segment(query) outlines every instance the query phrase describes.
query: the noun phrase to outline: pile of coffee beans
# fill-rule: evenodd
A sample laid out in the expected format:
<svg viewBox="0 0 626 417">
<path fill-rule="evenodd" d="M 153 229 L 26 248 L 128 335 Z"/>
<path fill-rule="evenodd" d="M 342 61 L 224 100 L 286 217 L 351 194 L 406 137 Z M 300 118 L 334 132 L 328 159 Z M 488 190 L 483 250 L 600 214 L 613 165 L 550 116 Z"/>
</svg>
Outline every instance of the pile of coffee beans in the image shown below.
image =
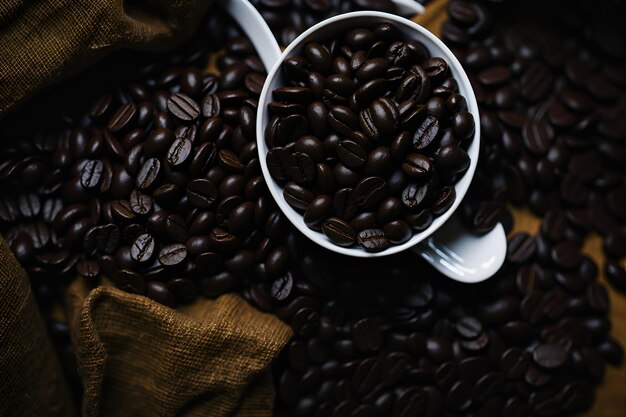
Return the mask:
<svg viewBox="0 0 626 417">
<path fill-rule="evenodd" d="M 513 21 L 494 32 L 494 17 L 491 11 L 478 2 L 454 1 L 448 5 L 449 19 L 443 26 L 442 35 L 466 68 L 478 99 L 481 115 L 481 156 L 475 194 L 466 200 L 462 210 L 468 220 L 479 229 L 499 218 L 502 203 L 507 201 L 517 205 L 527 204 L 538 216 L 551 218 L 561 234 L 580 247 L 590 231 L 603 236 L 606 277 L 616 288 L 626 292 L 626 272 L 622 264 L 626 253 L 626 141 L 626 52 L 624 31 L 613 18 L 625 10 L 624 5 L 607 4 L 599 11 L 582 4 L 563 17 L 561 9 L 545 12 L 554 30 L 535 31 Z M 500 20 L 529 13 L 530 6 L 514 12 L 500 9 Z M 578 30 L 586 16 L 591 16 L 587 31 Z"/>
<path fill-rule="evenodd" d="M 209 50 L 206 46 L 202 65 L 146 66 L 141 80 L 120 88 L 119 92 L 104 91 L 74 123 L 57 131 L 44 131 L 31 140 L 3 150 L 0 173 L 0 226 L 15 255 L 33 280 L 47 280 L 78 275 L 95 282 L 102 273 L 127 291 L 146 295 L 167 306 L 193 301 L 198 291 L 209 298 L 234 290 L 246 279 L 274 279 L 287 273 L 288 252 L 280 240 L 284 230 L 284 221 L 269 194 L 261 174 L 254 133 L 257 100 L 265 78 L 265 69 L 248 39 L 230 21 L 224 46 L 226 53 L 219 60 L 220 75 L 202 72 Z"/>
<path fill-rule="evenodd" d="M 397 14 L 399 9 L 395 2 L 391 0 L 296 0 L 252 0 L 251 2 L 258 10 L 270 27 L 276 38 L 283 45 L 288 45 L 301 33 L 310 27 L 321 21 L 341 13 L 362 10 L 374 10 Z"/>
<path fill-rule="evenodd" d="M 470 144 L 475 132 L 474 120 L 444 59 L 432 56 L 422 43 L 405 37 L 394 24 L 384 23 L 372 28 L 354 28 L 326 43 L 310 42 L 304 45 L 303 54 L 288 57 L 281 67 L 287 84 L 272 91 L 272 100 L 268 106 L 271 118 L 265 131 L 265 140 L 268 146 L 267 163 L 271 176 L 283 186 L 285 201 L 304 216 L 304 222 L 311 229 L 322 232 L 337 246 L 351 246 L 357 243 L 366 251 L 377 252 L 408 241 L 414 232 L 428 229 L 434 217 L 448 211 L 456 197 L 454 185 L 469 167 L 470 159 L 465 149 Z"/>
<path fill-rule="evenodd" d="M 190 43 L 166 55 L 114 58 L 102 74 L 85 77 L 98 93 L 89 106 L 76 99 L 62 106 L 28 107 L 20 129 L 0 128 L 4 140 L 15 140 L 0 152 L 0 230 L 26 269 L 69 378 L 78 391 L 78 377 L 67 324 L 51 318 L 49 307 L 62 301 L 63 287 L 79 273 L 95 286 L 105 274 L 123 289 L 144 292 L 163 304 L 190 302 L 197 293 L 210 298 L 234 290 L 262 311 L 274 314 L 293 328 L 295 334 L 275 364 L 276 416 L 569 416 L 589 408 L 606 366 L 623 363 L 624 349 L 610 335 L 610 299 L 598 279 L 599 267 L 580 251 L 589 230 L 604 234 L 607 276 L 617 287 L 625 283 L 623 264 L 624 155 L 623 122 L 625 95 L 622 24 L 605 17 L 601 25 L 593 26 L 594 8 L 561 7 L 539 31 L 524 16 L 550 12 L 546 3 L 522 5 L 520 11 L 472 1 L 453 1 L 443 35 L 472 76 L 480 103 L 483 132 L 478 170 L 462 211 L 466 220 L 480 232 L 488 230 L 499 220 L 511 231 L 513 220 L 505 204 L 529 205 L 543 220 L 538 235 L 522 233 L 511 236 L 505 266 L 488 282 L 470 286 L 451 282 L 408 252 L 381 259 L 345 259 L 310 242 L 284 220 L 263 183 L 250 126 L 265 73 L 257 56 L 234 23 L 215 9 Z M 202 71 L 213 51 L 219 50 L 215 75 Z M 85 91 L 63 85 L 55 94 L 90 97 Z M 616 91 L 617 97 L 597 97 L 600 85 Z M 573 82 L 582 67 L 589 83 Z M 571 109 L 572 102 L 587 103 L 584 111 Z M 541 32 L 554 29 L 550 38 L 535 39 Z M 473 67 L 477 55 L 487 62 Z M 624 16 L 609 9 L 608 16 Z M 59 107 L 63 115 L 50 116 Z"/>
<path fill-rule="evenodd" d="M 509 242 L 506 265 L 497 275 L 485 283 L 469 286 L 447 280 L 414 256 L 404 253 L 385 258 L 347 262 L 341 257 L 303 240 L 289 246 L 296 249 L 293 259 L 300 259 L 292 280 L 284 285 L 287 296 L 270 309 L 293 326 L 295 336 L 283 353 L 275 369 L 278 399 L 276 416 L 509 416 L 562 416 L 575 414 L 588 408 L 593 400 L 593 387 L 603 379 L 606 364 L 619 365 L 623 360 L 623 349 L 609 334 L 610 325 L 607 315 L 610 303 L 606 289 L 597 282 L 598 268 L 592 260 L 580 253 L 580 249 L 555 231 L 555 223 L 546 218 L 540 236 L 547 244 L 539 244 L 539 238 L 523 233 L 513 236 Z"/>
</svg>

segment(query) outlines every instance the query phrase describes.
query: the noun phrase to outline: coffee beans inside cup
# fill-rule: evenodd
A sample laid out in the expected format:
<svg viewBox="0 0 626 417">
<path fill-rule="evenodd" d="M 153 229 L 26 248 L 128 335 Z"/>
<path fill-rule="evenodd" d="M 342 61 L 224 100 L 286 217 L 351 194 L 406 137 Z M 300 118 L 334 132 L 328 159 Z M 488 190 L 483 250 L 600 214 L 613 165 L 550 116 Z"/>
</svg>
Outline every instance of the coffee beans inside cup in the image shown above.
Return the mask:
<svg viewBox="0 0 626 417">
<path fill-rule="evenodd" d="M 394 24 L 384 23 L 374 27 L 352 28 L 331 40 L 306 42 L 300 55 L 293 55 L 285 59 L 282 68 L 286 84 L 272 91 L 272 101 L 268 105 L 271 118 L 265 130 L 265 141 L 270 149 L 266 159 L 270 175 L 283 186 L 284 200 L 303 216 L 307 227 L 321 232 L 336 245 L 347 247 L 358 245 L 367 251 L 378 252 L 409 240 L 414 233 L 427 229 L 435 217 L 446 212 L 456 200 L 454 184 L 463 176 L 471 162 L 466 150 L 474 135 L 474 119 L 445 59 L 431 55 L 423 43 L 407 38 Z"/>
</svg>

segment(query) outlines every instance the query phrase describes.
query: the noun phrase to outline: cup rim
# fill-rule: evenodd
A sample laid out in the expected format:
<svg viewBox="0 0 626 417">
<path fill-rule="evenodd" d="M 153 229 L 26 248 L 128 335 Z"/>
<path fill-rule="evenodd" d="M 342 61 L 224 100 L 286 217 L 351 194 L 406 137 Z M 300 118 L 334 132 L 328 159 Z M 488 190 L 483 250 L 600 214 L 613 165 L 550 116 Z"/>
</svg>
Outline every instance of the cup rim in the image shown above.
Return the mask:
<svg viewBox="0 0 626 417">
<path fill-rule="evenodd" d="M 283 213 L 298 230 L 315 243 L 334 252 L 355 257 L 367 258 L 387 256 L 398 253 L 417 245 L 434 233 L 449 219 L 459 206 L 468 189 L 476 170 L 479 155 L 480 119 L 476 98 L 467 74 L 454 54 L 442 41 L 424 27 L 406 18 L 384 12 L 372 11 L 357 11 L 334 16 L 316 24 L 301 34 L 287 46 L 269 72 L 259 98 L 256 126 L 257 146 L 261 168 L 268 188 L 273 198 Z M 427 49 L 431 50 L 433 46 L 439 50 L 435 55 L 445 58 L 459 86 L 459 90 L 466 100 L 469 112 L 474 116 L 475 130 L 468 152 L 470 159 L 470 166 L 463 176 L 454 184 L 456 195 L 453 205 L 443 214 L 435 218 L 429 228 L 419 233 L 414 233 L 406 243 L 393 245 L 381 252 L 368 252 L 359 246 L 342 247 L 335 244 L 322 233 L 311 229 L 304 224 L 303 215 L 295 211 L 285 200 L 282 193 L 283 187 L 274 180 L 267 167 L 266 156 L 269 150 L 265 142 L 265 136 L 267 104 L 271 101 L 270 90 L 286 58 L 292 55 L 294 51 L 308 41 L 315 39 L 315 33 L 323 28 L 343 22 L 362 18 L 383 21 L 390 21 L 405 27 L 416 33 L 418 40 L 424 42 Z"/>
</svg>

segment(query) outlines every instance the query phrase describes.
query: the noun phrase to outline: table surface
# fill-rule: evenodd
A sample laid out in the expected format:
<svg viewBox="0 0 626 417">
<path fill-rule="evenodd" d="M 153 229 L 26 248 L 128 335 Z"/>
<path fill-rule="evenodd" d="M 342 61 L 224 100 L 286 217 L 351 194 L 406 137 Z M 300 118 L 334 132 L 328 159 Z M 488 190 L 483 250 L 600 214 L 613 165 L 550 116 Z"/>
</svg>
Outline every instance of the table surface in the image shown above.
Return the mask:
<svg viewBox="0 0 626 417">
<path fill-rule="evenodd" d="M 626 417 L 626 362 L 619 367 L 607 366 L 605 378 L 603 382 L 596 391 L 596 399 L 592 407 L 584 416 L 622 417 Z M 611 304 L 610 317 L 612 326 L 611 335 L 624 346 L 626 346 L 626 294 L 615 291 L 611 285 L 605 279 L 603 270 L 604 258 L 602 247 L 602 240 L 598 235 L 594 234 L 589 236 L 582 251 L 595 260 L 601 272 L 600 281 L 604 283 L 610 294 Z M 435 0 L 428 5 L 424 14 L 413 19 L 415 21 L 438 35 L 442 24 L 446 18 L 445 8 L 448 0 Z M 534 234 L 538 233 L 541 219 L 538 218 L 528 210 L 513 207 L 512 211 L 515 219 L 515 228 L 513 233 L 523 231 Z"/>
</svg>

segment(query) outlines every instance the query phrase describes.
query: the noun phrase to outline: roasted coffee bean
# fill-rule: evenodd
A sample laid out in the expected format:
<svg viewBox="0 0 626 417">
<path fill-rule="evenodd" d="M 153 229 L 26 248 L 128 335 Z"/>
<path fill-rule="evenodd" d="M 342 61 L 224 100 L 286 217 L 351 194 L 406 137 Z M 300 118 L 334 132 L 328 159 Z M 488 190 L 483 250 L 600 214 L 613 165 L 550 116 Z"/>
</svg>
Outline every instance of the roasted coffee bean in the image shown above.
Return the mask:
<svg viewBox="0 0 626 417">
<path fill-rule="evenodd" d="M 324 46 L 318 43 L 314 42 L 308 42 L 304 47 L 304 54 L 306 58 L 312 67 L 317 71 L 323 74 L 329 74 L 332 70 L 332 64 L 333 60 L 330 51 Z"/>
<path fill-rule="evenodd" d="M 336 150 L 337 155 L 340 160 L 346 167 L 353 168 L 357 168 L 362 166 L 366 163 L 367 159 L 367 153 L 362 146 L 355 142 L 351 140 L 344 140 L 339 143 Z"/>
<path fill-rule="evenodd" d="M 182 138 L 177 138 L 172 144 L 169 149 L 167 153 L 167 163 L 173 167 L 179 166 L 183 164 L 188 160 L 191 155 L 192 147 L 192 141 L 188 139 Z"/>
<path fill-rule="evenodd" d="M 156 158 L 151 158 L 146 160 L 138 174 L 136 182 L 137 187 L 141 190 L 146 190 L 150 188 L 154 185 L 156 180 L 159 175 L 161 167 L 160 161 Z"/>
<path fill-rule="evenodd" d="M 610 283 L 616 288 L 622 291 L 626 291 L 626 271 L 624 267 L 617 261 L 610 260 L 605 263 L 605 274 Z"/>
<path fill-rule="evenodd" d="M 209 208 L 213 206 L 217 200 L 218 194 L 217 188 L 215 186 L 209 179 L 196 179 L 189 182 L 187 186 L 186 194 L 192 204 L 200 208 Z"/>
<path fill-rule="evenodd" d="M 345 106 L 338 105 L 340 106 L 335 106 L 330 109 L 327 114 L 327 119 L 328 125 L 338 133 L 344 136 L 350 136 L 353 131 L 357 130 L 358 124 L 357 117 L 351 109 Z"/>
<path fill-rule="evenodd" d="M 179 265 L 186 259 L 187 255 L 187 250 L 184 244 L 172 244 L 164 246 L 161 250 L 158 256 L 159 263 L 164 266 L 169 267 L 173 267 Z"/>
<path fill-rule="evenodd" d="M 582 260 L 582 256 L 579 251 L 578 247 L 569 241 L 565 241 L 555 246 L 552 250 L 551 255 L 553 262 L 558 266 L 564 269 L 573 269 L 577 267 Z"/>
<path fill-rule="evenodd" d="M 454 187 L 450 186 L 445 186 L 439 193 L 436 197 L 432 205 L 431 209 L 434 214 L 439 215 L 445 213 L 453 204 L 456 198 L 456 192 Z"/>
<path fill-rule="evenodd" d="M 81 184 L 84 188 L 89 189 L 94 188 L 98 186 L 100 182 L 102 177 L 103 165 L 101 161 L 97 160 L 88 160 L 83 166 L 81 177 Z"/>
<path fill-rule="evenodd" d="M 439 132 L 439 123 L 437 119 L 431 116 L 427 116 L 424 120 L 418 127 L 413 136 L 412 140 L 414 149 L 417 150 L 421 150 L 426 148 L 436 139 Z"/>
<path fill-rule="evenodd" d="M 533 359 L 536 363 L 544 368 L 551 369 L 558 368 L 566 363 L 568 356 L 568 352 L 560 344 L 554 343 L 550 343 L 546 344 L 543 344 L 536 347 L 533 352 Z"/>
<path fill-rule="evenodd" d="M 146 284 L 144 279 L 138 273 L 128 269 L 119 269 L 112 277 L 112 278 L 116 285 L 126 291 L 133 293 L 140 294 L 144 294 L 146 290 Z"/>
<path fill-rule="evenodd" d="M 402 201 L 405 206 L 410 209 L 417 209 L 423 204 L 427 197 L 430 191 L 428 183 L 420 184 L 411 183 L 405 188 L 402 193 Z"/>
<path fill-rule="evenodd" d="M 458 381 L 453 384 L 448 392 L 446 399 L 446 406 L 452 410 L 459 411 L 465 410 L 471 406 L 473 386 L 468 383 L 464 381 Z"/>
<path fill-rule="evenodd" d="M 314 193 L 292 182 L 286 184 L 285 189 L 284 187 L 283 195 L 288 204 L 298 210 L 306 210 L 309 204 L 313 201 L 315 197 Z"/>
<path fill-rule="evenodd" d="M 319 195 L 309 203 L 306 209 L 303 217 L 306 225 L 310 228 L 315 229 L 319 229 L 323 221 L 327 218 L 330 213 L 332 206 L 332 200 L 329 196 L 325 195 Z"/>
<path fill-rule="evenodd" d="M 455 174 L 463 172 L 470 166 L 470 159 L 466 152 L 458 146 L 453 144 L 452 144 L 441 147 L 435 161 L 435 165 L 440 172 L 450 175 L 451 174 Z"/>
<path fill-rule="evenodd" d="M 112 202 L 110 207 L 113 218 L 121 222 L 129 222 L 135 220 L 136 216 L 132 210 L 131 206 L 129 201 L 123 200 L 116 200 Z"/>
<path fill-rule="evenodd" d="M 275 300 L 280 301 L 286 300 L 291 294 L 293 286 L 293 278 L 289 272 L 273 281 L 271 288 L 271 295 Z"/>
<path fill-rule="evenodd" d="M 228 222 L 228 230 L 235 235 L 244 235 L 250 232 L 254 227 L 254 206 L 252 202 L 243 202 L 235 207 L 229 214 L 227 224 Z"/>
<path fill-rule="evenodd" d="M 384 224 L 383 229 L 390 242 L 394 244 L 401 244 L 407 242 L 411 238 L 412 232 L 410 225 L 406 221 L 402 220 L 395 220 Z"/>
<path fill-rule="evenodd" d="M 526 263 L 534 254 L 536 249 L 536 243 L 534 237 L 529 235 L 526 233 L 518 233 L 510 239 L 507 249 L 507 258 L 512 262 L 518 264 Z"/>
<path fill-rule="evenodd" d="M 109 120 L 107 127 L 111 132 L 116 132 L 120 131 L 124 129 L 132 123 L 136 115 L 136 106 L 131 103 L 126 103 L 117 109 L 113 114 Z"/>
<path fill-rule="evenodd" d="M 355 186 L 348 200 L 347 205 L 350 206 L 355 206 L 362 207 L 366 209 L 374 207 L 385 195 L 387 186 L 386 181 L 379 177 L 366 177 Z"/>
<path fill-rule="evenodd" d="M 153 236 L 149 234 L 142 234 L 137 237 L 134 241 L 131 246 L 131 258 L 135 261 L 139 263 L 143 263 L 147 262 L 151 260 L 155 252 L 155 248 L 156 244 Z"/>
<path fill-rule="evenodd" d="M 360 231 L 357 236 L 357 243 L 367 251 L 370 252 L 378 252 L 383 251 L 390 247 L 390 241 L 387 237 L 382 229 L 375 229 L 371 228 L 369 229 L 365 229 Z"/>
<path fill-rule="evenodd" d="M 287 158 L 287 166 L 290 177 L 298 183 L 306 183 L 312 181 L 315 176 L 315 161 L 307 153 L 301 152 L 295 152 Z"/>
<path fill-rule="evenodd" d="M 153 204 L 152 198 L 148 195 L 142 193 L 138 190 L 134 190 L 130 195 L 129 201 L 132 212 L 139 216 L 142 216 L 147 214 L 152 210 Z"/>
<path fill-rule="evenodd" d="M 355 241 L 356 236 L 354 231 L 347 222 L 335 217 L 330 217 L 322 225 L 322 231 L 332 242 L 340 246 L 351 246 Z"/>
<path fill-rule="evenodd" d="M 421 154 L 417 153 L 410 153 L 406 158 L 402 165 L 402 170 L 408 175 L 412 177 L 418 178 L 422 178 L 427 177 L 431 174 L 433 169 L 433 165 L 430 159 Z"/>
<path fill-rule="evenodd" d="M 200 115 L 201 109 L 197 102 L 187 95 L 183 93 L 179 93 L 171 95 L 167 102 L 167 108 L 173 115 L 184 121 L 191 121 L 196 119 Z"/>
</svg>

